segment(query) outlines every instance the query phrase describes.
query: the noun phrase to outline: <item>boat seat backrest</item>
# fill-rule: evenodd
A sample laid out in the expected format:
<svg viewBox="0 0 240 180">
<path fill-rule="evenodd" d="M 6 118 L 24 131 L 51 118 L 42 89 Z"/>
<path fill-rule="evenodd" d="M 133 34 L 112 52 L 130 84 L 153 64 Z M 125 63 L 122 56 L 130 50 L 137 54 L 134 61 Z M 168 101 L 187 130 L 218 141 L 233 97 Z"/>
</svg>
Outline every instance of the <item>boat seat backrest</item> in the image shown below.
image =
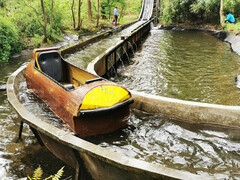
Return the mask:
<svg viewBox="0 0 240 180">
<path fill-rule="evenodd" d="M 46 51 L 48 52 L 43 52 L 39 53 L 37 60 L 41 70 L 49 76 L 53 78 L 54 79 L 59 82 L 63 81 L 63 64 L 61 56 L 58 51 Z"/>
</svg>

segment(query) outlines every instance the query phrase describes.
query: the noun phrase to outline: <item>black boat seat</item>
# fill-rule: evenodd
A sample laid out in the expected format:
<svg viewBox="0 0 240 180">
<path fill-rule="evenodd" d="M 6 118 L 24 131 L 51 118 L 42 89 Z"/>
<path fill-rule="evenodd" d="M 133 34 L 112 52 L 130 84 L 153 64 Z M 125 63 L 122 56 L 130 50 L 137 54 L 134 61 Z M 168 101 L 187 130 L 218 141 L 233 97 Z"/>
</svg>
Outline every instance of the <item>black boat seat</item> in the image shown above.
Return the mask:
<svg viewBox="0 0 240 180">
<path fill-rule="evenodd" d="M 37 58 L 39 67 L 38 68 L 51 77 L 55 80 L 59 82 L 63 81 L 64 80 L 63 69 L 63 64 L 61 56 L 58 51 L 46 51 L 48 52 L 43 52 L 39 53 L 38 57 Z"/>
</svg>

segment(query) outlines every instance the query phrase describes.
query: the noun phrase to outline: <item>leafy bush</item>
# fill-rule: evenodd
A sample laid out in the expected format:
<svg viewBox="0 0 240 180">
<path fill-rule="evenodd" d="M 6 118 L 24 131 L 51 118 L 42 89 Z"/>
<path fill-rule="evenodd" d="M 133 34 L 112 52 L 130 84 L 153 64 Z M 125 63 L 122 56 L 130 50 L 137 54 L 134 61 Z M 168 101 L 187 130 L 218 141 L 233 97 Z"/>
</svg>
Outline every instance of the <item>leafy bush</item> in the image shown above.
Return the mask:
<svg viewBox="0 0 240 180">
<path fill-rule="evenodd" d="M 33 48 L 37 48 L 41 46 L 42 42 L 43 36 L 40 36 L 38 34 L 34 35 L 34 37 L 32 39 L 33 44 Z"/>
<path fill-rule="evenodd" d="M 19 51 L 21 47 L 21 43 L 19 41 L 18 31 L 17 30 L 12 22 L 9 18 L 5 17 L 0 17 L 0 61 L 4 62 L 8 61 L 12 53 L 17 52 Z"/>
<path fill-rule="evenodd" d="M 235 24 L 231 23 L 226 23 L 224 28 L 228 31 L 231 31 L 237 34 L 240 33 L 240 22 L 237 20 L 238 23 Z"/>
<path fill-rule="evenodd" d="M 126 9 L 124 9 L 126 6 L 126 0 L 102 0 L 101 5 L 101 12 L 103 16 L 104 16 L 108 19 L 110 19 L 111 16 L 113 16 L 113 11 L 115 6 L 119 7 L 118 8 L 118 12 L 121 17 L 120 11 L 121 12 L 122 10 L 122 12 Z"/>
<path fill-rule="evenodd" d="M 187 21 L 193 22 L 196 21 L 203 23 L 210 23 L 219 24 L 220 22 L 220 17 L 219 13 L 220 7 L 220 1 L 218 0 L 166 0 L 162 2 L 163 21 L 168 24 L 175 23 L 181 23 Z M 224 9 L 225 13 L 227 11 L 231 12 L 238 17 L 240 13 L 240 1 L 238 0 L 225 0 L 224 3 Z"/>
<path fill-rule="evenodd" d="M 41 6 L 40 1 L 28 1 L 26 5 L 24 0 L 23 1 L 16 3 L 14 12 L 11 13 L 13 17 L 12 17 L 17 25 L 21 34 L 22 37 L 33 37 L 38 34 L 38 37 L 43 35 L 43 18 Z M 47 16 L 48 25 L 47 26 L 47 32 L 50 39 L 54 41 L 58 40 L 59 35 L 63 34 L 62 33 L 63 26 L 62 19 L 63 13 L 61 13 L 62 8 L 61 10 L 58 6 L 60 5 L 57 3 L 54 4 L 53 17 L 53 27 L 51 37 L 50 34 L 50 27 L 51 5 L 51 1 L 44 1 L 45 8 Z"/>
</svg>

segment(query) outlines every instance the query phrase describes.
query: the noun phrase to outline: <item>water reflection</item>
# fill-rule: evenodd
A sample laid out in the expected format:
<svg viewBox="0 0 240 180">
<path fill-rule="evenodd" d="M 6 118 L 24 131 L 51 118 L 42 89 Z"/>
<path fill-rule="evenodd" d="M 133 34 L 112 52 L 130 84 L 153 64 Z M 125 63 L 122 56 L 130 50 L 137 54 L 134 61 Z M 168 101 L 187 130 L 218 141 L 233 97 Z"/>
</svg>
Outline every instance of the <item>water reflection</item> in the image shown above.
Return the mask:
<svg viewBox="0 0 240 180">
<path fill-rule="evenodd" d="M 234 81 L 235 77 L 240 73 L 240 58 L 236 54 L 231 52 L 229 44 L 221 42 L 210 34 L 205 32 L 187 31 L 174 31 L 152 30 L 151 34 L 143 44 L 143 48 L 135 54 L 132 65 L 122 70 L 117 81 L 118 83 L 122 84 L 128 88 L 153 94 L 180 99 L 186 100 L 228 105 L 240 105 L 240 100 L 238 97 L 240 96 L 240 91 L 236 87 Z"/>
<path fill-rule="evenodd" d="M 85 138 L 89 141 L 116 152 L 122 153 L 130 157 L 135 158 L 169 167 L 207 176 L 211 175 L 220 178 L 240 178 L 239 170 L 240 164 L 240 138 L 239 129 L 227 129 L 223 128 L 192 124 L 161 115 L 153 115 L 132 109 L 128 127 L 111 134 Z M 10 166 L 10 170 L 15 170 L 16 175 L 20 171 L 18 166 L 22 168 L 23 173 L 25 173 L 36 165 L 35 161 L 30 167 L 27 163 L 38 159 L 40 164 L 48 164 L 49 154 L 40 148 L 32 134 L 30 137 L 31 131 L 27 128 L 24 136 L 30 136 L 24 139 L 23 146 L 17 151 L 19 154 L 13 157 L 5 155 L 2 159 L 11 160 L 15 157 L 21 160 L 9 162 Z M 59 118 L 55 117 L 53 113 L 48 109 L 42 101 L 35 97 L 33 93 L 27 90 L 26 82 L 21 82 L 19 96 L 23 105 L 36 116 L 49 123 L 59 128 L 67 129 Z M 16 154 L 16 148 L 20 145 L 7 139 L 7 154 Z M 74 175 L 73 171 L 70 167 L 70 171 L 67 171 L 69 177 Z M 37 158 L 38 154 L 46 154 L 46 158 Z M 62 164 L 53 158 L 52 162 Z M 12 138 L 16 137 L 16 131 Z M 29 152 L 33 153 L 32 157 Z M 12 144 L 13 148 L 9 148 Z"/>
<path fill-rule="evenodd" d="M 125 29 L 120 32 L 100 41 L 93 43 L 87 46 L 82 48 L 78 51 L 75 53 L 65 57 L 67 61 L 81 68 L 86 69 L 88 64 L 98 56 L 108 49 L 109 48 L 113 46 L 117 43 L 119 42 L 120 38 L 122 35 L 126 36 L 130 34 L 132 30 L 133 30 L 144 22 L 140 21 L 136 22 L 136 23 Z"/>
<path fill-rule="evenodd" d="M 32 175 L 34 170 L 40 165 L 42 168 L 45 175 L 49 175 L 54 173 L 58 170 L 63 166 L 65 166 L 64 174 L 63 178 L 74 177 L 74 170 L 59 160 L 44 148 L 40 148 L 37 142 L 30 129 L 27 125 L 24 125 L 23 132 L 23 141 L 16 143 L 17 138 L 19 129 L 20 119 L 14 110 L 9 104 L 7 100 L 6 92 L 0 92 L 0 154 L 0 179 L 8 178 L 13 179 L 17 179 L 26 177 L 28 175 Z M 65 124 L 61 123 L 62 121 L 52 113 L 44 103 L 38 100 L 32 93 L 28 91 L 26 87 L 26 83 L 22 83 L 20 88 L 23 92 L 19 94 L 20 101 L 25 105 L 28 110 L 32 112 L 37 116 L 44 119 L 47 122 L 54 126 L 65 129 L 65 130 L 69 131 L 69 127 Z M 0 84 L 5 84 L 7 80 L 9 75 L 20 67 L 24 63 L 28 63 L 31 58 L 32 50 L 27 50 L 19 54 L 15 55 L 12 60 L 7 63 L 0 63 L 0 74 L 1 78 L 0 80 Z M 81 67 L 87 66 L 88 62 L 84 59 L 76 64 Z M 70 43 L 75 43 L 85 39 L 91 36 L 84 36 L 76 42 L 74 38 Z M 65 42 L 61 42 L 55 46 L 63 47 L 68 44 Z M 89 56 L 89 61 L 94 59 L 94 57 Z M 116 44 L 116 41 L 110 41 L 106 41 L 106 43 L 112 42 Z M 87 49 L 87 52 L 91 52 L 93 49 Z M 139 22 L 132 27 L 139 25 Z M 96 53 L 102 53 L 101 50 Z M 76 58 L 76 61 L 79 61 L 79 58 Z M 120 37 L 122 32 L 118 36 Z M 69 38 L 69 35 L 65 37 Z"/>
<path fill-rule="evenodd" d="M 207 33 L 199 32 L 182 32 L 160 31 L 151 31 L 151 34 L 144 44 L 142 51 L 137 52 L 133 60 L 133 64 L 121 70 L 120 79 L 119 83 L 123 84 L 129 88 L 156 94 L 182 99 L 225 104 L 238 104 L 238 92 L 234 85 L 234 78 L 239 71 L 239 57 L 235 56 L 230 50 L 229 45 L 217 40 Z M 218 178 L 235 179 L 240 179 L 240 139 L 239 130 L 229 130 L 213 127 L 198 126 L 195 124 L 184 123 L 168 117 L 153 115 L 142 112 L 136 110 L 132 110 L 129 126 L 115 133 L 103 136 L 88 138 L 88 140 L 114 151 L 126 154 L 128 156 L 169 167 L 204 175 L 212 175 Z M 64 178 L 72 177 L 75 171 L 60 161 L 44 148 L 40 147 L 27 125 L 24 126 L 23 139 L 20 143 L 15 143 L 19 126 L 19 117 L 9 105 L 6 98 L 6 92 L 0 92 L 0 179 L 7 177 L 15 179 L 21 178 L 31 174 L 40 164 L 47 176 L 55 172 L 65 165 Z M 19 95 L 21 102 L 35 115 L 40 117 L 55 126 L 64 129 L 68 129 L 49 109 L 30 92 L 26 88 L 26 83 L 22 83 L 20 87 L 22 91 Z M 26 59 L 6 65 L 1 65 L 0 75 L 4 78 L 0 82 L 5 82 L 9 74 L 19 67 Z M 75 62 L 80 66 L 83 64 L 83 69 L 91 58 L 83 59 L 76 56 Z M 104 46 L 100 44 L 97 46 Z"/>
<path fill-rule="evenodd" d="M 65 166 L 63 178 L 72 177 L 74 174 L 74 170 L 58 159 L 47 150 L 39 145 L 36 139 L 32 133 L 29 127 L 25 124 L 23 130 L 23 140 L 16 144 L 20 122 L 20 118 L 8 102 L 6 92 L 0 92 L 0 179 L 15 179 L 26 178 L 27 175 L 32 176 L 35 169 L 39 166 L 43 169 L 44 176 L 51 175 L 57 172 L 61 167 Z M 0 80 L 0 84 L 5 84 L 9 75 L 17 69 L 24 63 L 29 61 L 31 57 L 31 52 L 25 51 L 22 56 L 17 57 L 17 59 L 14 59 L 7 63 L 0 63 L 0 76 L 2 77 Z M 37 103 L 40 101 L 36 101 L 36 106 L 32 108 L 35 112 L 39 112 L 40 108 L 48 109 L 44 114 L 49 114 L 50 110 L 45 106 L 47 105 L 42 106 Z M 28 98 L 32 98 L 33 96 L 29 96 L 28 97 L 29 93 L 26 89 L 26 85 L 24 85 L 25 88 L 24 93 Z M 23 98 L 26 100 L 26 104 L 29 104 L 27 98 Z M 37 99 L 35 95 L 33 99 Z"/>
<path fill-rule="evenodd" d="M 239 129 L 233 129 L 230 131 L 222 129 L 205 127 L 205 126 L 192 125 L 188 123 L 180 123 L 176 120 L 162 116 L 149 114 L 136 110 L 132 110 L 130 121 L 130 125 L 126 128 L 120 131 L 111 134 L 88 138 L 88 140 L 101 146 L 126 155 L 135 158 L 162 165 L 168 167 L 208 176 L 210 175 L 219 178 L 240 178 L 239 170 L 240 166 L 240 144 Z"/>
</svg>

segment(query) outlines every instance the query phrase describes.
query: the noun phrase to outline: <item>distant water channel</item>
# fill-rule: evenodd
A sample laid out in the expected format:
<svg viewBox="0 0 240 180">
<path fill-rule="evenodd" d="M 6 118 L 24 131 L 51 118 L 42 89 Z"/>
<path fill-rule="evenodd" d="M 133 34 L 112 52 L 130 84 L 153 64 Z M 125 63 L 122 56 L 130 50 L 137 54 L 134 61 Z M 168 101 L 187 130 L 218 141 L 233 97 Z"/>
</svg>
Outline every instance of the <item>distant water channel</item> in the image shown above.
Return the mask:
<svg viewBox="0 0 240 180">
<path fill-rule="evenodd" d="M 132 30 L 139 26 L 145 22 L 139 21 L 129 27 L 125 29 L 120 32 L 113 35 L 107 38 L 82 48 L 77 52 L 73 54 L 69 55 L 66 56 L 66 60 L 77 66 L 81 68 L 86 69 L 88 64 L 98 56 L 103 53 L 109 48 L 115 45 L 120 39 L 122 35 L 126 36 L 130 34 Z"/>
<path fill-rule="evenodd" d="M 180 99 L 185 100 L 228 105 L 240 105 L 240 91 L 235 84 L 235 78 L 240 72 L 240 57 L 231 51 L 230 45 L 217 39 L 210 34 L 205 32 L 195 31 L 175 31 L 153 30 L 132 59 L 132 64 L 119 70 L 119 74 L 115 79 L 116 82 L 130 89 L 141 91 L 151 94 Z M 101 136 L 89 140 L 104 147 L 127 155 L 128 156 L 169 167 L 202 175 L 210 175 L 217 178 L 236 179 L 240 179 L 240 136 L 239 129 L 234 130 L 220 129 L 216 127 L 212 128 L 184 123 L 179 123 L 173 119 L 168 117 L 147 114 L 137 111 L 133 111 L 130 120 L 130 126 L 122 131 L 109 135 Z"/>
<path fill-rule="evenodd" d="M 141 48 L 131 60 L 132 64 L 118 70 L 119 74 L 115 81 L 122 84 L 128 88 L 153 94 L 187 100 L 220 104 L 239 105 L 239 92 L 234 83 L 234 77 L 240 73 L 240 58 L 231 52 L 229 45 L 218 40 L 208 33 L 200 32 L 174 31 L 152 30 Z M 240 135 L 238 129 L 228 129 L 202 126 L 186 123 L 181 123 L 172 118 L 159 115 L 153 115 L 132 109 L 128 127 L 111 134 L 88 138 L 89 141 L 117 152 L 123 153 L 128 156 L 169 167 L 202 175 L 228 179 L 240 179 Z M 19 117 L 7 101 L 6 92 L 0 92 L 0 179 L 6 177 L 15 179 L 24 178 L 28 175 L 32 175 L 33 171 L 40 165 L 47 176 L 56 172 L 64 165 L 64 178 L 74 177 L 74 170 L 59 160 L 44 148 L 39 145 L 28 127 L 24 126 L 23 140 L 15 144 L 18 131 Z M 67 129 L 65 125 L 46 108 L 45 104 L 37 99 L 26 87 L 26 83 L 22 83 L 20 89 L 22 90 L 19 96 L 24 105 L 37 116 L 57 127 Z M 16 62 L 0 65 L 1 84 L 5 82 L 8 76 L 26 61 L 25 57 Z M 66 58 L 76 65 L 86 68 L 87 64 L 99 54 L 101 51 L 85 59 L 80 52 Z M 99 44 L 99 48 L 105 44 Z"/>
<path fill-rule="evenodd" d="M 132 65 L 122 69 L 116 81 L 130 89 L 141 91 L 151 94 L 180 99 L 185 100 L 227 105 L 240 105 L 240 89 L 237 88 L 235 84 L 235 78 L 240 72 L 240 57 L 231 51 L 230 45 L 228 43 L 224 43 L 213 36 L 210 33 L 198 31 L 174 31 L 152 30 L 150 34 L 139 51 L 134 56 Z"/>
</svg>

